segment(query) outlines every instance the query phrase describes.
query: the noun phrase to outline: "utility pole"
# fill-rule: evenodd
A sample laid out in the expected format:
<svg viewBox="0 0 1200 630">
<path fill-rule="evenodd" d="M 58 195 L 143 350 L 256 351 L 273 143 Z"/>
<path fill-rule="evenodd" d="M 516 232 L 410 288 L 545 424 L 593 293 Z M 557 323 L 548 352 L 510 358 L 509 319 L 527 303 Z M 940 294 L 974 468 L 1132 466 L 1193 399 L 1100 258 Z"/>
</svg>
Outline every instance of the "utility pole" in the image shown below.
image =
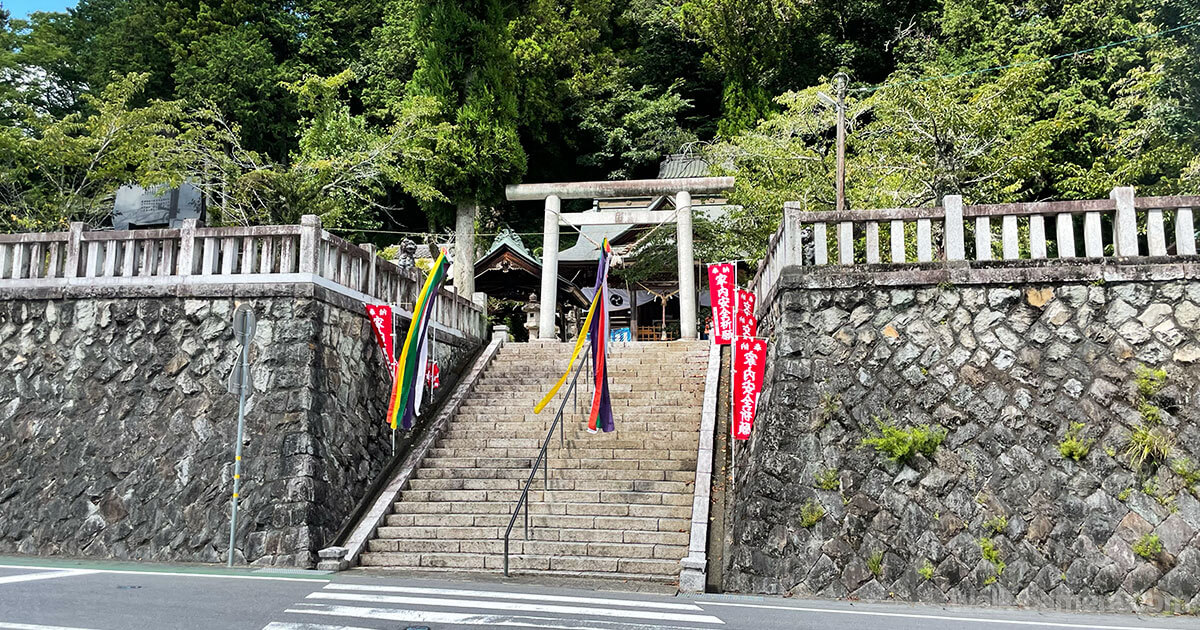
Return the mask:
<svg viewBox="0 0 1200 630">
<path fill-rule="evenodd" d="M 845 99 L 848 80 L 848 76 L 844 73 L 838 73 L 834 78 L 837 95 L 837 103 L 836 110 L 837 116 L 836 163 L 836 211 L 841 212 L 846 209 L 845 198 L 845 155 L 846 133 L 846 108 Z"/>
</svg>

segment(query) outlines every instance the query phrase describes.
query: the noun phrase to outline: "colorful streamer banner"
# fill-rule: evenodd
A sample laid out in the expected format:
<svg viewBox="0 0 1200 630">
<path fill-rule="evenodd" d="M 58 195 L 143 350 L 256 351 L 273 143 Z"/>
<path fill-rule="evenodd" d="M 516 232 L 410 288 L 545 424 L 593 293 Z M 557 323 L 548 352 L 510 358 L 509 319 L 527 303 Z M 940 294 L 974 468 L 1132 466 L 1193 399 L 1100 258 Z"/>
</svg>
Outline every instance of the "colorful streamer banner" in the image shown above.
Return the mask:
<svg viewBox="0 0 1200 630">
<path fill-rule="evenodd" d="M 387 414 L 387 420 L 391 428 L 396 429 L 398 421 L 405 430 L 410 429 L 421 404 L 426 382 L 424 372 L 428 363 L 429 329 L 432 318 L 434 304 L 445 277 L 447 262 L 445 252 L 441 252 L 434 264 L 414 306 L 411 322 L 395 370 L 395 378 Z"/>
<path fill-rule="evenodd" d="M 735 326 L 736 336 L 741 337 L 755 337 L 757 334 L 757 327 L 758 323 L 755 314 L 756 295 L 751 291 L 738 289 L 736 303 L 736 322 Z"/>
<path fill-rule="evenodd" d="M 736 267 L 734 263 L 708 264 L 708 278 L 713 321 L 712 336 L 716 345 L 726 345 L 730 344 L 735 333 L 735 310 Z"/>
<path fill-rule="evenodd" d="M 733 374 L 733 419 L 731 431 L 735 440 L 747 440 L 750 436 L 756 412 L 759 395 L 762 389 L 765 367 L 767 340 L 753 337 L 739 337 L 734 340 L 732 368 Z"/>
<path fill-rule="evenodd" d="M 605 345 L 602 341 L 599 349 L 595 340 L 607 337 L 602 332 L 607 326 L 607 280 L 608 268 L 611 261 L 611 247 L 606 238 L 602 244 L 602 252 L 598 267 L 596 289 L 565 372 L 544 397 L 534 406 L 534 412 L 539 413 L 545 408 L 568 378 L 584 344 L 590 338 L 596 371 L 593 377 L 596 383 L 602 385 L 594 388 L 593 402 L 589 416 L 589 431 L 602 430 L 606 432 L 614 430 L 607 378 L 606 356 L 597 351 L 603 349 Z"/>
<path fill-rule="evenodd" d="M 365 308 L 372 325 L 377 343 L 383 352 L 385 359 L 388 363 L 390 372 L 394 374 L 396 362 L 394 351 L 394 314 L 391 306 L 382 304 L 366 304 Z"/>
<path fill-rule="evenodd" d="M 615 429 L 612 412 L 607 374 L 608 312 L 608 299 L 607 276 L 611 253 L 611 248 L 606 238 L 603 243 L 597 272 L 595 294 L 599 303 L 596 310 L 597 315 L 587 330 L 590 338 L 595 370 L 594 376 L 593 399 L 589 416 L 588 431 L 593 434 L 599 430 L 607 433 Z"/>
</svg>

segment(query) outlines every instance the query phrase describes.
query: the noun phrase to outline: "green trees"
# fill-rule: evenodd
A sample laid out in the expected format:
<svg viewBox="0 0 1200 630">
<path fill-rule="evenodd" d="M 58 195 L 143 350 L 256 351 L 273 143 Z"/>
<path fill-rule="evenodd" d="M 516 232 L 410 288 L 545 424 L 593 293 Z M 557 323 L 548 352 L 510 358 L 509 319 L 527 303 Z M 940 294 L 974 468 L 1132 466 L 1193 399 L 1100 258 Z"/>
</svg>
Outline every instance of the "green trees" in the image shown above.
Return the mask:
<svg viewBox="0 0 1200 630">
<path fill-rule="evenodd" d="M 44 231 L 66 229 L 68 220 L 86 221 L 96 225 L 109 208 L 103 206 L 120 184 L 133 181 L 148 184 L 178 181 L 178 170 L 174 169 L 176 144 L 167 135 L 183 117 L 181 103 L 153 101 L 143 106 L 132 105 L 142 93 L 147 80 L 146 75 L 130 75 L 108 85 L 100 94 L 83 96 L 90 114 L 73 113 L 60 118 L 40 112 L 27 105 L 20 108 L 23 117 L 17 125 L 0 127 L 0 231 Z"/>
<path fill-rule="evenodd" d="M 1148 193 L 1200 192 L 1200 71 L 1200 27 L 1147 36 L 1200 21 L 1200 0 L 851 0 L 834 4 L 792 0 L 338 0 L 83 0 L 69 13 L 40 13 L 23 20 L 0 17 L 0 132 L 11 151 L 0 179 L 8 228 L 54 224 L 100 207 L 122 179 L 190 177 L 213 195 L 223 221 L 288 221 L 312 209 L 332 225 L 420 230 L 447 225 L 451 205 L 479 203 L 496 209 L 487 219 L 537 230 L 538 210 L 504 205 L 502 187 L 515 181 L 653 177 L 664 154 L 700 147 L 718 172 L 737 175 L 734 214 L 709 230 L 716 251 L 755 250 L 775 226 L 783 201 L 800 200 L 815 210 L 833 205 L 833 116 L 815 97 L 836 71 L 852 78 L 848 193 L 852 209 L 933 203 L 949 192 L 989 202 L 1104 196 L 1113 185 L 1131 184 Z M 146 150 L 131 150 L 125 165 L 69 201 L 46 190 L 45 170 L 29 160 L 71 162 L 87 121 L 162 112 L 169 102 L 172 114 L 146 128 Z M 28 152 L 56 127 L 77 144 L 41 144 L 42 157 Z M 65 204 L 57 217 L 33 218 L 55 203 Z"/>
<path fill-rule="evenodd" d="M 1187 169 L 1197 152 L 1196 136 L 1183 131 L 1195 118 L 1188 82 L 1196 76 L 1197 57 L 1186 52 L 1192 31 L 1181 31 L 1178 38 L 1153 36 L 1164 28 L 1153 9 L 1158 3 L 1135 0 L 1058 0 L 1054 2 L 1011 2 L 996 0 L 946 0 L 933 26 L 906 32 L 899 42 L 898 69 L 878 88 L 851 93 L 847 193 L 851 208 L 880 208 L 938 203 L 945 194 L 961 194 L 974 203 L 1105 197 L 1115 185 L 1133 185 L 1146 194 L 1168 194 L 1196 186 Z M 832 113 L 818 103 L 814 89 L 787 92 L 775 100 L 781 112 L 709 150 L 712 163 L 740 178 L 733 199 L 745 208 L 733 215 L 728 233 L 754 252 L 777 225 L 782 201 L 799 200 L 815 210 L 833 206 Z M 1174 22 L 1185 19 L 1173 8 Z"/>
<path fill-rule="evenodd" d="M 499 0 L 442 0 L 423 3 L 419 8 L 413 26 L 419 56 L 411 80 L 405 85 L 403 99 L 398 108 L 402 115 L 412 115 L 413 123 L 430 131 L 416 141 L 433 159 L 408 162 L 401 167 L 415 180 L 438 190 L 443 198 L 456 205 L 495 202 L 503 195 L 503 186 L 524 174 L 525 156 L 517 136 L 517 109 L 512 52 Z M 445 204 L 440 200 L 428 200 L 423 204 L 433 217 L 444 216 Z"/>
</svg>

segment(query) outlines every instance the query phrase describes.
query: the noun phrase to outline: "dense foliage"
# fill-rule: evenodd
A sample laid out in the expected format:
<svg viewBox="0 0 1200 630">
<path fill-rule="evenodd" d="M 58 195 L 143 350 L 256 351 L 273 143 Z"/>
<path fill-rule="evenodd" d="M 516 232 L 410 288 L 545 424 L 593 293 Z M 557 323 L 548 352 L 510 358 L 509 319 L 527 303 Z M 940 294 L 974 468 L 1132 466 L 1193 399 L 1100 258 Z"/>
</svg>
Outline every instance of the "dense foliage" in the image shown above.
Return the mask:
<svg viewBox="0 0 1200 630">
<path fill-rule="evenodd" d="M 935 203 L 951 192 L 982 202 L 1104 197 L 1113 185 L 1134 185 L 1148 193 L 1196 192 L 1200 184 L 1200 27 L 1200 0 L 849 0 L 835 4 L 790 0 L 312 0 L 84 0 L 66 13 L 37 13 L 24 20 L 0 13 L 0 230 L 48 229 L 76 219 L 102 224 L 105 207 L 119 184 L 194 181 L 210 193 L 214 220 L 232 223 L 295 221 L 302 212 L 318 212 L 331 225 L 352 228 L 436 229 L 449 223 L 452 203 L 480 203 L 492 209 L 480 220 L 538 230 L 540 210 L 503 203 L 504 183 L 654 176 L 664 154 L 701 150 L 717 172 L 736 174 L 738 212 L 698 228 L 697 247 L 714 257 L 760 249 L 777 224 L 783 201 L 798 200 L 817 210 L 833 205 L 833 112 L 817 98 L 839 70 L 851 76 L 848 200 L 853 209 Z M 666 233 L 645 242 L 645 256 L 670 263 L 671 243 Z"/>
</svg>

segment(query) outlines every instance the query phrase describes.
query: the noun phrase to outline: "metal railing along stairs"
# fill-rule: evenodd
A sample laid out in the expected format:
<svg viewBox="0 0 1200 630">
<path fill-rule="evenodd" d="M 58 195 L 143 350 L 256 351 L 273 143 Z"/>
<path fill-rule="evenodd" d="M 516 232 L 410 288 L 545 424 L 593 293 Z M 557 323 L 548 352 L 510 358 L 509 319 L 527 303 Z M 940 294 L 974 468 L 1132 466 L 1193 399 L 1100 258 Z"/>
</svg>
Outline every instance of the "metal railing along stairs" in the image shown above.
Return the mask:
<svg viewBox="0 0 1200 630">
<path fill-rule="evenodd" d="M 524 506 L 524 539 L 529 540 L 529 515 L 528 494 L 539 468 L 542 467 L 545 491 L 549 492 L 548 475 L 548 446 L 556 429 L 558 429 L 560 438 L 560 449 L 564 443 L 562 423 L 567 402 L 574 395 L 576 410 L 578 405 L 577 394 L 577 382 L 583 367 L 591 358 L 590 343 L 589 348 L 576 367 L 569 386 L 562 398 L 558 411 L 542 443 L 539 454 L 531 466 L 531 471 L 513 511 L 504 536 L 504 575 L 509 577 L 510 536 L 518 516 Z"/>
</svg>

